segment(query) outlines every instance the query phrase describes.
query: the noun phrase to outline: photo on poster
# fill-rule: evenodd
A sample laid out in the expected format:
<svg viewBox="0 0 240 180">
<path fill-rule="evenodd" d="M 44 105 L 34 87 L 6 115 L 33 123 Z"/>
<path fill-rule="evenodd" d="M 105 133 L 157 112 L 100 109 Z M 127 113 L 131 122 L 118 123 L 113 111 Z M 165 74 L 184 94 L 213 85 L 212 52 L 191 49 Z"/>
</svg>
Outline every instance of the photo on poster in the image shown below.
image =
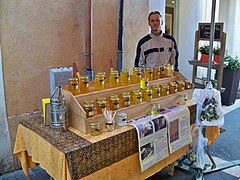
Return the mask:
<svg viewBox="0 0 240 180">
<path fill-rule="evenodd" d="M 147 144 L 141 147 L 140 146 L 141 155 L 141 159 L 142 161 L 145 160 L 149 159 L 153 154 L 154 156 L 154 147 L 153 142 L 151 142 Z"/>
<path fill-rule="evenodd" d="M 149 121 L 147 122 L 146 122 L 143 124 L 138 124 L 137 126 L 139 134 L 139 137 L 143 138 L 144 137 L 149 136 L 147 135 L 153 134 L 153 124 Z"/>
<path fill-rule="evenodd" d="M 169 126 L 170 138 L 170 142 L 172 142 L 179 139 L 179 119 L 175 119 L 177 120 L 174 120 L 169 123 L 170 127 Z"/>
<path fill-rule="evenodd" d="M 161 117 L 158 117 L 154 119 L 152 119 L 153 125 L 154 123 L 155 132 L 156 132 L 164 128 L 166 128 L 166 118 L 163 116 L 159 116 Z"/>
</svg>

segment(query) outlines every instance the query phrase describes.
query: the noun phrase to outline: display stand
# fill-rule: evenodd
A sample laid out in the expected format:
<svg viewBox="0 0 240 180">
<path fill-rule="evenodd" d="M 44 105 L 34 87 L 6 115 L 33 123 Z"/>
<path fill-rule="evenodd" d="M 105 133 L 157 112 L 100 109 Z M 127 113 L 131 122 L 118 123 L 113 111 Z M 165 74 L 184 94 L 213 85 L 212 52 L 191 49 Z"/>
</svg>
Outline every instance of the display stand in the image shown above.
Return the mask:
<svg viewBox="0 0 240 180">
<path fill-rule="evenodd" d="M 197 71 L 198 67 L 201 67 L 208 68 L 208 63 L 199 62 L 198 57 L 199 41 L 203 40 L 205 41 L 209 41 L 209 36 L 205 36 L 205 34 L 207 34 L 204 28 L 206 28 L 208 30 L 206 27 L 210 27 L 210 23 L 199 23 L 199 31 L 198 29 L 195 33 L 195 37 L 194 56 L 194 60 L 189 60 L 189 64 L 193 66 L 192 79 L 192 83 L 193 83 L 195 87 L 204 88 L 206 84 L 206 80 L 208 79 L 203 79 L 197 78 Z M 221 43 L 220 52 L 220 59 L 218 64 L 214 63 L 212 63 L 212 69 L 215 69 L 217 74 L 216 75 L 217 85 L 216 89 L 220 90 L 218 91 L 223 91 L 222 86 L 223 71 L 224 65 L 224 58 L 226 39 L 226 33 L 222 31 L 223 27 L 223 23 L 216 23 L 216 30 L 217 38 L 215 35 L 214 41 L 220 42 Z"/>
</svg>

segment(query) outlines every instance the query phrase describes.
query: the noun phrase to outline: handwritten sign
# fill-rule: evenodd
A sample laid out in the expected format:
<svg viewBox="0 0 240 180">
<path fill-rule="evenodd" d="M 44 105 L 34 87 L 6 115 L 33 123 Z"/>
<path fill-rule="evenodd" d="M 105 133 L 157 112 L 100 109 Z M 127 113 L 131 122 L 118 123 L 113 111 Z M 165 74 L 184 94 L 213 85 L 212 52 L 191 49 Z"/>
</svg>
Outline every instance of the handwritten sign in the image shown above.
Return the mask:
<svg viewBox="0 0 240 180">
<path fill-rule="evenodd" d="M 211 23 L 199 23 L 199 39 L 202 40 L 209 40 L 210 38 Z M 219 40 L 220 42 L 220 37 L 221 33 L 223 30 L 223 23 L 215 23 L 215 27 L 214 40 Z"/>
</svg>

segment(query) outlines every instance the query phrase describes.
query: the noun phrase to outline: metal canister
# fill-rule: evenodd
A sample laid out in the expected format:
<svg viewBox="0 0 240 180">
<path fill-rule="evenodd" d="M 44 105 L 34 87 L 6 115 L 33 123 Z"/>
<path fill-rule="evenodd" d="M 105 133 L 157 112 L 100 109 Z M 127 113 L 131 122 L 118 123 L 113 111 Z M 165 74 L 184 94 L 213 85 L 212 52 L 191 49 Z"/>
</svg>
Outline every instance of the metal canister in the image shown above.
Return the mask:
<svg viewBox="0 0 240 180">
<path fill-rule="evenodd" d="M 68 124 L 67 106 L 66 98 L 65 97 L 62 91 L 62 87 L 60 86 L 57 86 L 51 96 L 50 101 L 50 106 L 49 110 L 51 115 L 51 120 L 50 127 L 53 128 L 62 128 L 66 129 Z"/>
</svg>

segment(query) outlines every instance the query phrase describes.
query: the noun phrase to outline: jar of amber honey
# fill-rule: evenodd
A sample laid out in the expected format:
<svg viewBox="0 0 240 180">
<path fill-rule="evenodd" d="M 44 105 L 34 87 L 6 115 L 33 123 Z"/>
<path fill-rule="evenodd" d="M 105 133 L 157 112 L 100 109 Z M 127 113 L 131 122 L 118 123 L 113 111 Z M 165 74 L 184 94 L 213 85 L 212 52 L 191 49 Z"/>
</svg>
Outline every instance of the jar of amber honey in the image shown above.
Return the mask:
<svg viewBox="0 0 240 180">
<path fill-rule="evenodd" d="M 155 98 L 159 98 L 161 95 L 161 88 L 159 86 L 155 85 L 151 87 L 152 91 L 153 100 Z"/>
<path fill-rule="evenodd" d="M 130 106 L 131 102 L 131 97 L 130 93 L 126 92 L 127 93 L 122 93 L 121 96 L 121 103 L 122 107 L 125 107 Z"/>
<path fill-rule="evenodd" d="M 115 96 L 110 96 L 109 102 L 109 106 L 110 110 L 115 110 L 119 109 L 120 105 L 120 101 L 118 95 L 113 95 Z"/>
<path fill-rule="evenodd" d="M 162 65 L 160 67 L 160 78 L 164 78 L 165 76 L 165 67 L 166 66 Z"/>
<path fill-rule="evenodd" d="M 172 77 L 173 76 L 174 66 L 169 64 L 165 66 L 165 77 Z"/>
<path fill-rule="evenodd" d="M 142 92 L 139 90 L 133 90 L 132 93 L 132 100 L 133 104 L 138 104 L 142 102 Z"/>
<path fill-rule="evenodd" d="M 143 92 L 143 100 L 148 102 L 149 101 L 153 100 L 152 99 L 152 90 L 150 89 L 146 89 L 142 90 Z"/>
<path fill-rule="evenodd" d="M 149 79 L 147 78 L 142 78 L 140 82 L 140 88 L 143 89 L 147 89 L 149 86 Z"/>
<path fill-rule="evenodd" d="M 189 82 L 191 81 L 185 80 L 185 89 L 191 89 L 192 88 L 192 84 Z"/>
<path fill-rule="evenodd" d="M 105 88 L 105 83 L 106 85 L 105 81 L 105 77 L 104 74 L 98 74 L 100 73 L 96 74 L 95 79 L 95 90 L 104 90 Z"/>
<path fill-rule="evenodd" d="M 94 115 L 94 101 L 84 101 L 84 109 L 86 113 L 87 118 L 95 116 Z"/>
<path fill-rule="evenodd" d="M 165 84 L 160 84 L 161 90 L 161 95 L 164 96 L 169 95 L 169 85 Z"/>
<path fill-rule="evenodd" d="M 153 79 L 156 80 L 160 78 L 160 67 L 154 67 L 153 70 Z"/>
<path fill-rule="evenodd" d="M 133 70 L 132 78 L 132 82 L 135 84 L 140 83 L 141 77 L 141 71 L 139 67 L 134 67 Z"/>
<path fill-rule="evenodd" d="M 153 81 L 153 68 L 149 67 L 148 66 L 145 70 L 145 78 L 148 78 L 150 82 L 152 79 Z"/>
<path fill-rule="evenodd" d="M 89 92 L 89 81 L 87 76 L 81 76 L 80 79 L 80 93 L 85 93 Z"/>
<path fill-rule="evenodd" d="M 176 93 L 178 89 L 177 88 L 177 84 L 174 82 L 169 82 L 169 93 L 172 94 Z"/>
<path fill-rule="evenodd" d="M 105 98 L 102 99 L 100 100 L 101 99 L 97 100 L 96 104 L 97 110 L 98 115 L 99 114 L 102 114 L 105 110 L 106 112 L 106 104 L 107 104 L 105 99 L 104 101 Z"/>
<path fill-rule="evenodd" d="M 120 73 L 120 82 L 122 86 L 129 85 L 130 83 L 130 74 L 128 69 L 122 69 Z"/>
<path fill-rule="evenodd" d="M 109 86 L 113 88 L 116 87 L 120 86 L 119 85 L 119 78 L 118 71 L 116 70 L 111 70 L 110 75 L 110 85 Z"/>
<path fill-rule="evenodd" d="M 181 92 L 185 90 L 185 86 L 183 82 L 184 81 L 177 81 L 176 84 L 177 82 L 177 86 L 178 92 Z"/>
<path fill-rule="evenodd" d="M 80 94 L 79 93 L 79 83 L 78 78 L 72 78 L 68 79 L 68 90 L 74 95 Z"/>
</svg>

